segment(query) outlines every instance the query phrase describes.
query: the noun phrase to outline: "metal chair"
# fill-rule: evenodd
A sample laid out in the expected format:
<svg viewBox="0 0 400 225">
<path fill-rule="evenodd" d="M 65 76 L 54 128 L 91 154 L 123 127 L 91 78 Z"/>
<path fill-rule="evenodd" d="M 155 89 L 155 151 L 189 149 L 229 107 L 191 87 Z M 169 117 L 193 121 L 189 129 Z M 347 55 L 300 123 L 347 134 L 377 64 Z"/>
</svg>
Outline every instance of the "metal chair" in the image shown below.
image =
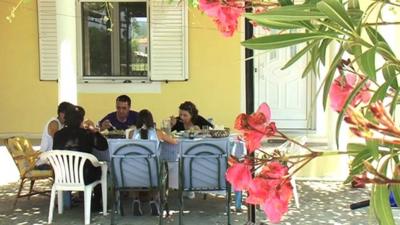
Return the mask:
<svg viewBox="0 0 400 225">
<path fill-rule="evenodd" d="M 113 207 L 111 217 L 111 224 L 115 224 L 114 214 L 118 208 L 122 216 L 124 215 L 122 198 L 121 197 L 121 191 L 150 191 L 157 190 L 160 196 L 160 207 L 159 224 L 163 224 L 163 210 L 166 209 L 168 215 L 168 207 L 166 194 L 167 176 L 166 165 L 159 160 L 159 148 L 157 141 L 151 140 L 119 140 L 115 142 L 109 142 L 109 148 L 111 159 L 111 168 L 113 196 Z"/>
<path fill-rule="evenodd" d="M 183 224 L 183 191 L 226 191 L 226 202 L 227 224 L 231 224 L 230 221 L 231 185 L 225 180 L 225 174 L 227 167 L 227 161 L 229 154 L 230 143 L 228 138 L 223 138 L 219 139 L 187 140 L 181 140 L 181 145 L 179 163 L 179 200 L 180 205 L 179 220 L 179 225 Z"/>
<path fill-rule="evenodd" d="M 20 174 L 20 183 L 18 191 L 15 199 L 13 205 L 13 209 L 15 208 L 18 198 L 26 197 L 30 198 L 30 196 L 40 194 L 44 194 L 50 192 L 49 190 L 43 191 L 34 191 L 33 187 L 36 180 L 50 179 L 51 180 L 53 176 L 53 170 L 43 170 L 35 169 L 35 165 L 38 158 L 41 153 L 40 151 L 35 151 L 32 146 L 28 139 L 21 137 L 10 137 L 12 138 L 5 139 L 4 143 L 15 163 Z M 30 188 L 28 194 L 21 194 L 23 186 L 26 181 L 30 181 Z"/>
<path fill-rule="evenodd" d="M 49 212 L 48 223 L 52 223 L 53 217 L 55 195 L 58 194 L 58 213 L 63 214 L 63 191 L 84 191 L 84 202 L 85 224 L 90 224 L 91 200 L 92 191 L 96 185 L 101 184 L 102 189 L 103 215 L 107 215 L 107 171 L 108 165 L 104 162 L 99 162 L 95 156 L 91 154 L 74 151 L 62 150 L 51 150 L 53 151 L 46 152 L 42 154 L 42 158 L 48 159 L 52 166 L 55 174 L 55 178 L 51 193 Z M 89 160 L 94 167 L 101 167 L 102 172 L 101 179 L 93 182 L 93 183 L 85 185 L 84 180 L 84 164 Z"/>
</svg>

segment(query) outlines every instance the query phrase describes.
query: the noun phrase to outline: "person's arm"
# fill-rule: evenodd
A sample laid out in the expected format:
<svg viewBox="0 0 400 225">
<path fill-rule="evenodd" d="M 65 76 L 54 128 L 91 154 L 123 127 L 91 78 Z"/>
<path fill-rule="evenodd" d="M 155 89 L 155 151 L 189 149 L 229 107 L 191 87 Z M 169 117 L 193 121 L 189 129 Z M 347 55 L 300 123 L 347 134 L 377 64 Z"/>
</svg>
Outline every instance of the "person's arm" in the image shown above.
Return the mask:
<svg viewBox="0 0 400 225">
<path fill-rule="evenodd" d="M 50 122 L 48 126 L 48 134 L 52 137 L 54 138 L 54 135 L 60 128 L 57 121 L 54 120 Z"/>
<path fill-rule="evenodd" d="M 108 149 L 108 144 L 107 140 L 103 135 L 98 132 L 94 132 L 96 133 L 92 133 L 94 149 L 95 147 L 98 150 L 103 151 Z"/>
<path fill-rule="evenodd" d="M 156 129 L 158 130 L 156 130 L 158 139 L 170 144 L 176 144 L 178 143 L 177 139 L 174 138 L 170 136 L 164 132 L 160 130 Z"/>
<path fill-rule="evenodd" d="M 52 149 L 55 150 L 60 150 L 64 149 L 64 146 L 61 145 L 61 142 L 62 136 L 57 132 L 54 134 L 53 143 Z"/>
<path fill-rule="evenodd" d="M 109 119 L 110 115 L 109 113 L 108 115 L 106 115 L 101 121 L 100 119 L 99 126 L 101 131 L 112 128 L 112 125 Z"/>
</svg>

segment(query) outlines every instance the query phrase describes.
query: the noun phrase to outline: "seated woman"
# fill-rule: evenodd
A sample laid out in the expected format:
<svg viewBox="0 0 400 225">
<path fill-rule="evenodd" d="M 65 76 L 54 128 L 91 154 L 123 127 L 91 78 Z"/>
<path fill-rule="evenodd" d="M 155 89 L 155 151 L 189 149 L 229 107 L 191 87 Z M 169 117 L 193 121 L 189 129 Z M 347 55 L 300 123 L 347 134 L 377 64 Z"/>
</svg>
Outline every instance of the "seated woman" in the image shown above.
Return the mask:
<svg viewBox="0 0 400 225">
<path fill-rule="evenodd" d="M 133 134 L 132 139 L 137 140 L 156 140 L 157 142 L 161 141 L 166 142 L 172 144 L 178 144 L 177 140 L 172 137 L 168 135 L 164 132 L 155 128 L 153 117 L 149 110 L 144 109 L 139 112 L 138 115 L 136 126 L 138 128 Z M 146 192 L 133 192 L 133 213 L 136 217 L 142 215 L 141 205 L 140 198 L 142 199 L 146 198 Z M 152 191 L 149 193 L 150 197 L 150 207 L 152 215 L 157 216 L 159 215 L 159 203 L 158 199 L 157 192 Z"/>
<path fill-rule="evenodd" d="M 83 123 L 85 112 L 83 108 L 79 106 L 73 106 L 66 111 L 65 116 L 65 126 L 54 134 L 53 149 L 64 150 L 69 150 L 81 152 L 92 153 L 92 149 L 95 148 L 101 151 L 108 150 L 108 145 L 107 140 L 98 132 L 100 131 L 91 126 L 86 126 L 86 129 L 82 128 L 84 127 Z M 84 183 L 89 184 L 101 178 L 101 167 L 94 167 L 88 160 L 84 165 Z M 92 207 L 93 211 L 97 211 L 101 209 L 101 186 L 97 185 L 94 189 L 94 193 L 92 201 Z"/>
<path fill-rule="evenodd" d="M 155 126 L 152 114 L 149 110 L 145 109 L 139 112 L 137 121 L 136 126 L 137 128 L 133 134 L 133 135 L 132 139 L 139 140 L 147 139 L 152 140 L 154 140 L 166 142 L 172 144 L 178 144 L 177 140 L 160 130 L 155 128 Z"/>
<path fill-rule="evenodd" d="M 200 129 L 204 126 L 214 127 L 213 125 L 204 118 L 198 114 L 198 111 L 196 107 L 193 103 L 189 101 L 186 101 L 180 105 L 179 108 L 179 117 L 171 117 L 171 124 L 172 128 L 171 129 L 172 131 L 176 130 L 177 131 L 188 130 L 193 128 L 196 129 Z"/>
</svg>

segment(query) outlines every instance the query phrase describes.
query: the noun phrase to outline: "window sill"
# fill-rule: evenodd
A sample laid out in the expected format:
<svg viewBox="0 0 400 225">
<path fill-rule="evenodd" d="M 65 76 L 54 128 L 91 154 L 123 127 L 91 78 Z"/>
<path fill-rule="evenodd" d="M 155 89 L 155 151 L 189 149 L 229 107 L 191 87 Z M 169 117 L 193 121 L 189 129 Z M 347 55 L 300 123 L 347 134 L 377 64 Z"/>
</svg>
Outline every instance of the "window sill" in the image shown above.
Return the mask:
<svg viewBox="0 0 400 225">
<path fill-rule="evenodd" d="M 134 83 L 135 82 L 131 83 L 78 83 L 78 92 L 81 93 L 161 93 L 161 86 L 160 82 Z"/>
</svg>

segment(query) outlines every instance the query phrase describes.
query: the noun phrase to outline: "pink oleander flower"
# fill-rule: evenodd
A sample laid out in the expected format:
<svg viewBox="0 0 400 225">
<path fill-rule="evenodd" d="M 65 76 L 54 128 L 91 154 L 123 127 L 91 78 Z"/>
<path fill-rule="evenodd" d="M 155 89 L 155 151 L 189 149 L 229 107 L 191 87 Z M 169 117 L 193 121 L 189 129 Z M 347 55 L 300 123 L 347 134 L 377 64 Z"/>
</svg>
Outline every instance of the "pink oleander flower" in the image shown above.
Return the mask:
<svg viewBox="0 0 400 225">
<path fill-rule="evenodd" d="M 282 217 L 288 210 L 288 205 L 293 193 L 293 189 L 289 181 L 284 179 L 283 183 L 282 183 L 274 188 L 272 187 L 268 196 L 263 205 L 263 209 L 266 215 L 271 222 L 272 223 L 278 223 L 280 222 Z"/>
<path fill-rule="evenodd" d="M 247 150 L 250 154 L 255 150 L 261 146 L 261 140 L 265 137 L 273 136 L 277 130 L 274 122 L 270 122 L 271 114 L 269 106 L 265 103 L 261 104 L 256 112 L 250 115 L 244 114 L 240 114 L 236 119 L 235 124 L 235 128 L 243 132 L 243 136 L 246 143 Z"/>
<path fill-rule="evenodd" d="M 249 183 L 248 190 L 249 195 L 246 199 L 246 202 L 250 204 L 263 204 L 267 198 L 269 194 L 270 188 L 270 184 L 268 180 L 263 178 L 257 177 L 256 177 Z"/>
<path fill-rule="evenodd" d="M 224 6 L 220 0 L 200 0 L 199 5 L 200 9 L 207 15 L 213 18 L 219 30 L 223 35 L 228 37 L 233 35 L 234 31 L 237 29 L 238 23 L 238 18 L 244 13 L 244 9 L 243 5 L 235 2 L 236 1 L 230 0 L 224 2 Z"/>
<path fill-rule="evenodd" d="M 285 176 L 288 175 L 288 167 L 285 166 L 278 162 L 274 161 L 269 163 L 268 166 L 264 166 L 261 171 L 260 174 L 260 175 L 264 177 L 276 179 L 280 179 Z"/>
<path fill-rule="evenodd" d="M 282 217 L 288 210 L 288 205 L 293 193 L 293 189 L 288 178 L 285 177 L 288 175 L 288 168 L 278 162 L 272 162 L 264 166 L 262 170 L 257 177 L 253 179 L 250 183 L 248 187 L 248 191 L 249 195 L 245 202 L 252 204 L 257 204 L 262 205 L 264 211 L 269 220 L 273 223 L 279 223 Z"/>
<path fill-rule="evenodd" d="M 227 169 L 226 173 L 226 177 L 227 181 L 231 183 L 235 191 L 247 190 L 249 184 L 252 178 L 250 170 L 251 166 L 244 164 L 246 163 L 236 163 Z"/>
<path fill-rule="evenodd" d="M 341 76 L 335 79 L 331 87 L 329 94 L 331 106 L 336 112 L 341 112 L 343 108 L 345 103 L 353 90 L 354 90 L 355 86 L 361 82 L 361 78 L 355 74 L 349 73 L 344 76 Z M 367 104 L 371 97 L 371 93 L 368 89 L 370 84 L 368 81 L 364 86 L 354 98 L 350 104 L 352 106 L 356 106 L 362 102 Z"/>
</svg>

